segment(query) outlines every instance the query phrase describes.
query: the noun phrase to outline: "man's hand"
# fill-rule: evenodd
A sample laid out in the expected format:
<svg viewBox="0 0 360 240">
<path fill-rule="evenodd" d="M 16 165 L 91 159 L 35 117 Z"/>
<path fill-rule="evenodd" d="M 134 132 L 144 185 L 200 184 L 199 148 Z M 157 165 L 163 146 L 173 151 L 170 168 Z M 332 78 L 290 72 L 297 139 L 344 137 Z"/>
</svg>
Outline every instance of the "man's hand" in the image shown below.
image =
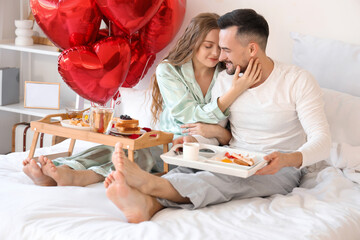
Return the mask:
<svg viewBox="0 0 360 240">
<path fill-rule="evenodd" d="M 263 157 L 268 163 L 268 165 L 259 170 L 254 174 L 259 175 L 271 175 L 275 174 L 283 168 L 286 167 L 295 167 L 299 168 L 301 166 L 302 162 L 302 153 L 298 152 L 290 153 L 273 152 Z"/>
<path fill-rule="evenodd" d="M 173 140 L 172 142 L 173 146 L 177 144 L 183 144 L 185 142 L 197 142 L 196 138 L 195 138 L 191 136 L 183 136 L 179 137 Z"/>
</svg>

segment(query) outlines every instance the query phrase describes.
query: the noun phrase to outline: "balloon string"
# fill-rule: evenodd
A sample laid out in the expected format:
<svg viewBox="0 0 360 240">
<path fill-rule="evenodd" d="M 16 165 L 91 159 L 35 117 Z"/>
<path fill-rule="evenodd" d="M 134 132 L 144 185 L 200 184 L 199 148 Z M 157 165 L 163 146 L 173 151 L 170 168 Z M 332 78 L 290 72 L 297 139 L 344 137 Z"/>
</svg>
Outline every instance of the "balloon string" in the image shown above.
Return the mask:
<svg viewBox="0 0 360 240">
<path fill-rule="evenodd" d="M 147 68 L 147 66 L 150 60 L 153 56 L 154 55 L 150 55 L 150 56 L 147 60 L 146 64 L 141 75 L 140 79 L 142 79 Z"/>
<path fill-rule="evenodd" d="M 111 36 L 112 32 L 112 21 L 109 20 L 109 38 Z"/>
<path fill-rule="evenodd" d="M 113 106 L 111 107 L 115 108 L 115 105 L 119 105 L 121 102 L 120 98 L 121 96 L 119 89 L 118 90 L 114 96 L 113 95 L 112 102 L 112 103 Z"/>
</svg>

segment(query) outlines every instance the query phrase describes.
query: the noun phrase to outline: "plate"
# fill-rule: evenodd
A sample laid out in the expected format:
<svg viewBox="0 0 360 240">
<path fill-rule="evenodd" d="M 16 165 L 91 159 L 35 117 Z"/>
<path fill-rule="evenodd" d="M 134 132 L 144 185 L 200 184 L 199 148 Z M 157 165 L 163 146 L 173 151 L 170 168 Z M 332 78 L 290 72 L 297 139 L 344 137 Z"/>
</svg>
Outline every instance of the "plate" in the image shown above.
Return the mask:
<svg viewBox="0 0 360 240">
<path fill-rule="evenodd" d="M 268 163 L 263 158 L 265 154 L 257 152 L 252 152 L 240 149 L 236 149 L 205 144 L 200 144 L 200 149 L 210 149 L 216 152 L 204 156 L 203 154 L 199 153 L 199 160 L 184 159 L 182 154 L 178 151 L 174 151 L 183 145 L 181 144 L 177 144 L 171 148 L 169 152 L 162 154 L 161 157 L 166 163 L 181 166 L 203 170 L 213 172 L 239 177 L 246 178 L 254 174 L 258 170 L 265 166 Z M 248 155 L 253 157 L 254 161 L 254 166 L 245 166 L 233 163 L 225 163 L 220 161 L 223 159 L 226 152 L 233 153 L 240 153 L 245 156 Z"/>
<path fill-rule="evenodd" d="M 110 131 L 111 134 L 118 135 L 123 135 L 127 136 L 135 134 L 133 133 L 125 133 L 119 132 L 116 128 L 112 128 Z M 140 133 L 136 133 L 136 135 L 141 135 L 145 133 L 146 133 L 146 131 L 142 129 L 140 129 Z"/>
<path fill-rule="evenodd" d="M 90 127 L 86 127 L 73 125 L 70 123 L 70 119 L 65 119 L 60 122 L 63 127 L 71 128 L 75 129 L 84 130 L 90 130 Z"/>
</svg>

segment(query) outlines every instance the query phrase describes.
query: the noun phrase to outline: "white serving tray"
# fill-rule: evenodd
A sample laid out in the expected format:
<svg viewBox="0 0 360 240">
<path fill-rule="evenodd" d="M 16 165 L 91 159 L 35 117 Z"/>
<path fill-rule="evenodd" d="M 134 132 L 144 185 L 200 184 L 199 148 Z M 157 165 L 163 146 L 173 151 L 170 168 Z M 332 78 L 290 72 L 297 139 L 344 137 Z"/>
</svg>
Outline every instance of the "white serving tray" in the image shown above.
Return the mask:
<svg viewBox="0 0 360 240">
<path fill-rule="evenodd" d="M 200 148 L 199 159 L 197 160 L 188 159 L 184 159 L 182 154 L 177 154 L 176 149 L 183 146 L 181 144 L 177 144 L 170 149 L 170 151 L 161 155 L 162 160 L 169 164 L 170 164 L 209 171 L 224 174 L 235 176 L 243 178 L 246 178 L 252 175 L 258 170 L 268 164 L 263 158 L 265 154 L 256 152 L 252 152 L 244 150 L 217 146 L 205 144 L 200 144 Z M 223 159 L 226 152 L 233 153 L 239 153 L 253 157 L 254 161 L 254 166 L 244 166 L 233 163 L 225 163 L 220 161 Z M 211 149 L 216 153 L 202 153 L 201 149 Z"/>
</svg>

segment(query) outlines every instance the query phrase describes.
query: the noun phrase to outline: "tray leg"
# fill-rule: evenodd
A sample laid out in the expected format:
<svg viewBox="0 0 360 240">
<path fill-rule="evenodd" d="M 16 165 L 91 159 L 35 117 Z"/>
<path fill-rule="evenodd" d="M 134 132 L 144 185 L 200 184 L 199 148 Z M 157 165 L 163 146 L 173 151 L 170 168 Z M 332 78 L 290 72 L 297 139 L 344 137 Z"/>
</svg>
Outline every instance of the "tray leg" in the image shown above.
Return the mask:
<svg viewBox="0 0 360 240">
<path fill-rule="evenodd" d="M 37 141 L 38 141 L 39 133 L 40 132 L 35 131 L 34 134 L 31 147 L 30 146 L 30 151 L 28 156 L 30 159 L 33 158 L 36 147 Z"/>
<path fill-rule="evenodd" d="M 134 151 L 129 149 L 128 150 L 128 155 L 129 161 L 130 159 L 133 163 L 134 159 Z"/>
<path fill-rule="evenodd" d="M 169 171 L 169 167 L 167 163 L 164 162 L 163 165 L 164 173 L 167 173 Z M 168 146 L 168 144 L 163 144 L 163 152 L 165 153 L 169 151 Z"/>
<path fill-rule="evenodd" d="M 71 139 L 68 151 L 69 152 L 69 156 L 71 156 L 75 145 L 76 139 Z"/>
</svg>

